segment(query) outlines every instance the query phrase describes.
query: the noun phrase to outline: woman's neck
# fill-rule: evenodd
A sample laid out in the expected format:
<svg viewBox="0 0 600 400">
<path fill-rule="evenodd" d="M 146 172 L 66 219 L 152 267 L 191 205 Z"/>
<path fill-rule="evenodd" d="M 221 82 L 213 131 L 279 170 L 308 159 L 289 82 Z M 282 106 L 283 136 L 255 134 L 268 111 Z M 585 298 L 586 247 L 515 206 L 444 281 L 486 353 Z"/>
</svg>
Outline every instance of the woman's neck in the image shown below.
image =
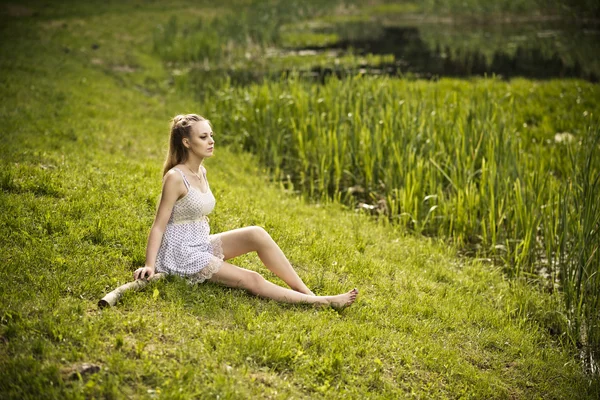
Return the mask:
<svg viewBox="0 0 600 400">
<path fill-rule="evenodd" d="M 181 163 L 188 168 L 193 172 L 196 173 L 200 171 L 200 165 L 202 164 L 203 160 L 203 159 L 193 157 L 195 158 L 189 158 L 185 161 Z"/>
</svg>

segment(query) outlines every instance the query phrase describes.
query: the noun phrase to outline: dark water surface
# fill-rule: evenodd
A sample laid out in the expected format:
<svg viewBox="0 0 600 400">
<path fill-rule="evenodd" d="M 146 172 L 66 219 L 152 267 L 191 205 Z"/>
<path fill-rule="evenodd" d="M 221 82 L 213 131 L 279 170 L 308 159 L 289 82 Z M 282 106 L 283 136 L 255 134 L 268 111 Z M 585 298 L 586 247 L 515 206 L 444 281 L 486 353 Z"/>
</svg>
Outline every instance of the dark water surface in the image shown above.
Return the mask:
<svg viewBox="0 0 600 400">
<path fill-rule="evenodd" d="M 337 50 L 341 53 L 351 50 L 359 54 L 394 55 L 395 62 L 376 66 L 363 65 L 359 67 L 367 73 L 403 74 L 410 73 L 422 77 L 463 77 L 494 74 L 507 78 L 518 76 L 537 79 L 566 78 L 574 77 L 596 82 L 600 77 L 600 31 L 598 27 L 569 26 L 553 23 L 532 23 L 466 26 L 443 24 L 403 25 L 393 26 L 359 23 L 336 28 L 322 29 L 323 33 L 341 31 L 342 40 L 326 47 L 308 49 L 319 51 Z M 323 74 L 333 73 L 340 74 L 345 71 L 332 69 L 313 69 Z"/>
<path fill-rule="evenodd" d="M 205 71 L 198 71 L 198 81 L 214 80 L 226 76 L 235 85 L 243 85 L 268 79 L 276 79 L 294 72 L 310 79 L 323 82 L 327 76 L 345 77 L 358 74 L 404 76 L 429 79 L 444 77 L 499 76 L 506 79 L 516 77 L 536 79 L 579 78 L 592 82 L 598 82 L 600 78 L 600 22 L 568 23 L 558 21 L 474 24 L 463 24 L 452 22 L 437 23 L 388 18 L 384 20 L 321 24 L 309 31 L 315 34 L 335 34 L 339 39 L 334 43 L 324 46 L 310 46 L 280 49 L 280 53 L 273 57 L 280 57 L 282 61 L 291 54 L 302 55 L 302 65 L 288 65 L 278 68 L 250 65 L 245 68 Z M 366 61 L 350 66 L 337 63 L 336 59 L 349 54 L 358 56 L 375 55 L 385 55 L 388 62 L 371 65 Z M 323 56 L 332 61 L 323 63 Z"/>
</svg>

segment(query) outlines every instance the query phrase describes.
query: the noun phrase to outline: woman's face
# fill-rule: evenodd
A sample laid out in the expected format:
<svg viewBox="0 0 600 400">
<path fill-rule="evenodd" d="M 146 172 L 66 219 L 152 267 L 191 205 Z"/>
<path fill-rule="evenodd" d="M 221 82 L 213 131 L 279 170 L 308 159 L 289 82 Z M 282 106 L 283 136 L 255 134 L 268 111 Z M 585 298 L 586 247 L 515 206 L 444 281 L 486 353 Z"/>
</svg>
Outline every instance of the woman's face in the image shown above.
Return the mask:
<svg viewBox="0 0 600 400">
<path fill-rule="evenodd" d="M 213 133 L 211 128 L 207 121 L 198 121 L 192 126 L 191 130 L 190 137 L 184 139 L 184 144 L 187 148 L 189 152 L 201 158 L 211 157 L 213 154 L 214 146 Z"/>
</svg>

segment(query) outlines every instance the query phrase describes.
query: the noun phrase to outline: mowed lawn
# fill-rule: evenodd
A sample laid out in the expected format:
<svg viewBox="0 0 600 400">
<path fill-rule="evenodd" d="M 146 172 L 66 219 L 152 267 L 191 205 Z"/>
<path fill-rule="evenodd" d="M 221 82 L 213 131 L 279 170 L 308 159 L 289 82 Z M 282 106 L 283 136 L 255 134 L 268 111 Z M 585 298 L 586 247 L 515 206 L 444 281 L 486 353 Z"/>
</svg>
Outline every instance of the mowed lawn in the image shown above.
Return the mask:
<svg viewBox="0 0 600 400">
<path fill-rule="evenodd" d="M 152 29 L 175 14 L 194 19 L 203 14 L 182 2 L 133 2 L 71 7 L 38 3 L 26 7 L 2 5 L 0 53 L 0 238 L 0 398 L 36 398 L 363 398 L 598 398 L 600 387 L 584 373 L 575 349 L 561 343 L 559 295 L 549 295 L 526 283 L 506 280 L 494 266 L 456 256 L 456 251 L 434 240 L 410 235 L 339 205 L 310 203 L 273 184 L 254 156 L 219 146 L 220 126 L 215 125 L 216 155 L 205 164 L 218 207 L 209 218 L 214 233 L 249 225 L 262 225 L 281 246 L 308 285 L 319 294 L 331 294 L 357 287 L 361 294 L 356 304 L 345 310 L 284 305 L 212 284 L 192 286 L 175 276 L 136 293 L 128 293 L 115 308 L 99 310 L 96 302 L 107 292 L 131 279 L 132 271 L 144 262 L 146 240 L 160 192 L 162 164 L 166 149 L 169 119 L 177 113 L 202 112 L 210 107 L 176 91 L 170 76 L 150 50 Z M 270 280 L 282 283 L 262 267 L 255 254 L 232 260 L 237 265 L 262 272 Z M 85 370 L 85 363 L 98 367 Z"/>
</svg>

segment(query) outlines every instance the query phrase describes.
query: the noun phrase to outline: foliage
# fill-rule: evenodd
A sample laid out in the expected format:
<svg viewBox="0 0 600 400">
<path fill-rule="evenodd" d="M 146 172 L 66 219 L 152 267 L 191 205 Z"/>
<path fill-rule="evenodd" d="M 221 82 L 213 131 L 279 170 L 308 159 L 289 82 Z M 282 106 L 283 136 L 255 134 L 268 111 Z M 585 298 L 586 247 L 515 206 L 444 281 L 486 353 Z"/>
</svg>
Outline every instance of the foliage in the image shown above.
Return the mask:
<svg viewBox="0 0 600 400">
<path fill-rule="evenodd" d="M 228 133 L 224 117 L 240 111 L 227 107 L 211 113 L 209 102 L 200 105 L 152 52 L 152 29 L 176 15 L 193 15 L 195 8 L 184 2 L 31 3 L 1 16 L 0 72 L 0 138 L 0 322 L 0 392 L 3 398 L 254 398 L 416 397 L 421 398 L 597 398 L 600 388 L 577 361 L 577 349 L 566 340 L 568 326 L 562 298 L 517 279 L 508 281 L 500 271 L 479 261 L 460 258 L 452 247 L 390 227 L 386 219 L 374 220 L 332 202 L 311 203 L 285 192 L 287 185 L 272 184 L 256 156 L 220 145 Z M 206 164 L 218 205 L 210 224 L 216 232 L 259 223 L 278 241 L 309 286 L 322 295 L 357 286 L 362 290 L 358 303 L 345 311 L 276 304 L 212 284 L 191 288 L 183 279 L 171 278 L 139 293 L 129 293 L 115 309 L 99 310 L 95 303 L 107 291 L 131 279 L 131 272 L 144 261 L 145 240 L 156 208 L 169 118 L 178 113 L 198 111 L 213 120 L 217 139 L 217 155 Z M 232 261 L 243 267 L 258 270 L 274 281 L 282 283 L 262 268 L 255 254 Z M 83 362 L 98 364 L 100 372 L 73 373 Z"/>
<path fill-rule="evenodd" d="M 279 44 L 281 40 L 281 26 L 295 20 L 325 13 L 337 5 L 338 1 L 319 2 L 318 0 L 303 1 L 268 0 L 270 1 L 252 1 L 234 6 L 230 10 L 207 21 L 201 18 L 194 23 L 180 27 L 177 19 L 174 15 L 165 26 L 159 25 L 154 34 L 154 49 L 165 61 L 188 62 L 209 61 L 213 64 L 227 63 L 239 58 L 243 58 L 259 49 Z"/>
<path fill-rule="evenodd" d="M 289 176 L 296 188 L 316 198 L 329 197 L 373 210 L 419 233 L 448 237 L 468 252 L 502 259 L 510 276 L 546 274 L 551 291 L 555 285 L 563 285 L 573 324 L 573 341 L 580 341 L 580 319 L 589 316 L 586 336 L 597 330 L 596 307 L 600 286 L 596 279 L 600 266 L 596 259 L 574 255 L 585 248 L 588 256 L 594 255 L 598 244 L 599 210 L 592 206 L 600 196 L 597 180 L 600 175 L 600 160 L 591 154 L 598 152 L 598 143 L 593 140 L 600 135 L 600 125 L 597 114 L 600 98 L 597 86 L 577 81 L 562 81 L 538 83 L 521 80 L 506 82 L 490 79 L 462 82 L 447 80 L 436 82 L 411 82 L 396 79 L 357 77 L 345 80 L 332 79 L 322 86 L 291 80 L 239 88 L 225 87 L 210 94 L 212 114 L 227 134 L 227 140 L 257 154 L 281 180 Z M 600 343 L 588 343 L 596 352 Z M 575 274 L 579 279 L 560 279 Z M 218 110 L 229 110 L 224 116 Z"/>
<path fill-rule="evenodd" d="M 600 15 L 600 8 L 595 0 L 499 0 L 495 1 L 477 0 L 433 0 L 411 1 L 382 0 L 373 5 L 374 10 L 382 13 L 394 11 L 440 15 L 446 15 L 455 18 L 465 17 L 477 20 L 483 20 L 504 15 L 511 17 L 517 17 L 525 15 L 535 15 L 539 16 L 558 15 L 583 18 Z"/>
</svg>

